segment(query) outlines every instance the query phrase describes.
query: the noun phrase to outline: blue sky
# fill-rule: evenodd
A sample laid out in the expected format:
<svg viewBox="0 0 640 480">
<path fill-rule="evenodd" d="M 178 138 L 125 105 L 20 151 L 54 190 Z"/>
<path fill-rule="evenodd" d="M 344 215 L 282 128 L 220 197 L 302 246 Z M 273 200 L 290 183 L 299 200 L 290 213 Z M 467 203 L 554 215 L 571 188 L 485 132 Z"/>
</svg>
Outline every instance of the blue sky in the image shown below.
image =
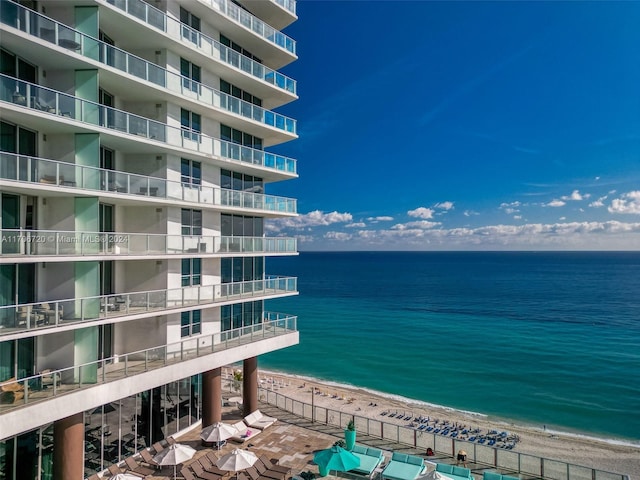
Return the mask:
<svg viewBox="0 0 640 480">
<path fill-rule="evenodd" d="M 272 149 L 297 159 L 300 179 L 270 185 L 267 192 L 298 198 L 299 217 L 268 222 L 268 235 L 297 235 L 300 250 L 457 250 L 640 249 L 640 2 L 499 2 L 307 1 L 298 1 L 298 21 L 284 31 L 298 41 L 299 60 L 282 70 L 298 81 L 299 100 L 278 110 L 297 119 L 300 139 Z"/>
</svg>

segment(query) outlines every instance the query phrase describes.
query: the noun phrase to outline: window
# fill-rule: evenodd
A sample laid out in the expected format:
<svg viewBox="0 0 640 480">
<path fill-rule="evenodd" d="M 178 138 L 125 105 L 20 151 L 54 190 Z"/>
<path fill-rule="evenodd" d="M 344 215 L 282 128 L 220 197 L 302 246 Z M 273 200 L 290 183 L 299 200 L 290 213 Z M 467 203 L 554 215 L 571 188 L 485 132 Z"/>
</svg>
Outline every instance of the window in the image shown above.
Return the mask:
<svg viewBox="0 0 640 480">
<path fill-rule="evenodd" d="M 199 334 L 201 333 L 201 310 L 194 310 L 194 311 L 181 312 L 181 337 L 186 337 Z"/>
<path fill-rule="evenodd" d="M 253 60 L 258 63 L 262 63 L 262 60 L 257 57 L 246 50 L 236 43 L 232 41 L 227 37 L 221 34 L 220 37 L 220 43 L 230 48 L 236 52 Z"/>
<path fill-rule="evenodd" d="M 223 92 L 258 106 L 262 106 L 262 99 L 259 98 L 237 87 L 222 79 L 220 79 L 220 90 Z"/>
<path fill-rule="evenodd" d="M 181 214 L 182 231 L 182 235 L 197 236 L 202 235 L 202 210 L 182 209 Z"/>
<path fill-rule="evenodd" d="M 201 117 L 200 115 L 185 109 L 181 109 L 181 124 L 183 132 L 183 136 L 186 138 L 189 138 L 194 141 L 200 141 L 201 123 Z"/>
<path fill-rule="evenodd" d="M 201 163 L 199 162 L 186 159 L 182 158 L 181 161 L 181 181 L 183 185 L 188 186 L 201 186 Z"/>
<path fill-rule="evenodd" d="M 260 150 L 263 148 L 263 141 L 261 138 L 253 136 L 228 126 L 221 124 L 220 127 L 220 131 L 221 139 L 233 143 Z"/>
<path fill-rule="evenodd" d="M 182 260 L 182 265 L 181 284 L 183 287 L 188 286 L 201 285 L 201 258 L 186 258 Z"/>
<path fill-rule="evenodd" d="M 262 178 L 230 171 L 222 168 L 221 173 L 221 177 L 220 184 L 221 188 L 230 189 L 254 193 L 264 193 L 264 183 Z"/>
<path fill-rule="evenodd" d="M 201 68 L 198 66 L 183 58 L 181 58 L 181 74 L 183 77 L 183 84 L 184 88 L 188 89 L 195 92 L 199 92 L 201 79 Z"/>
<path fill-rule="evenodd" d="M 182 26 L 182 36 L 192 42 L 198 44 L 199 34 L 201 28 L 200 25 L 200 18 L 195 16 L 184 8 L 180 7 L 180 21 L 183 25 Z"/>
</svg>

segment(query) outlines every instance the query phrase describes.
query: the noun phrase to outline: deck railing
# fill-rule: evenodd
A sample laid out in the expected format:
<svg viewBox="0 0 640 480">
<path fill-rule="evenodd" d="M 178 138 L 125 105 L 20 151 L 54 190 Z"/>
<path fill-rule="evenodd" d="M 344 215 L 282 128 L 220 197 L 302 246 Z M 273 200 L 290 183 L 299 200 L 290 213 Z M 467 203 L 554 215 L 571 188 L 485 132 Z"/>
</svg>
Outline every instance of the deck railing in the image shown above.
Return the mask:
<svg viewBox="0 0 640 480">
<path fill-rule="evenodd" d="M 168 199 L 201 204 L 261 210 L 280 213 L 296 213 L 297 203 L 295 199 L 265 194 L 192 184 L 155 177 L 70 163 L 47 159 L 27 156 L 6 152 L 0 152 L 0 179 L 21 182 L 36 183 L 43 187 L 47 185 L 113 193 L 119 194 Z"/>
<path fill-rule="evenodd" d="M 619 474 L 509 450 L 502 449 L 427 432 L 401 425 L 387 423 L 382 420 L 374 419 L 315 405 L 286 396 L 272 389 L 260 387 L 259 392 L 260 400 L 303 418 L 322 424 L 328 425 L 342 429 L 350 420 L 354 419 L 357 433 L 412 447 L 425 452 L 428 447 L 437 452 L 454 457 L 461 448 L 467 452 L 469 462 L 484 465 L 507 472 L 548 480 L 629 480 L 627 475 Z M 310 400 L 313 395 L 309 392 Z"/>
<path fill-rule="evenodd" d="M 157 312 L 170 313 L 168 310 L 212 305 L 229 301 L 257 299 L 268 296 L 291 295 L 297 293 L 297 277 L 266 276 L 264 279 L 258 280 L 207 285 L 186 286 L 181 288 L 122 293 L 60 300 L 45 300 L 37 302 L 0 306 L 0 336 L 38 329 L 64 326 L 74 324 L 91 322 L 98 319 L 105 319 Z"/>
<path fill-rule="evenodd" d="M 88 58 L 93 59 L 143 80 L 154 84 L 185 97 L 189 97 L 220 109 L 289 133 L 296 134 L 296 121 L 293 119 L 243 100 L 168 70 L 162 67 L 78 31 L 15 3 L 14 7 L 18 10 L 18 18 L 24 18 L 17 28 L 40 39 L 72 50 Z M 0 16 L 0 22 L 15 26 L 19 25 L 5 16 Z"/>
<path fill-rule="evenodd" d="M 296 239 L 289 237 L 210 236 L 195 236 L 115 232 L 94 232 L 12 229 L 0 229 L 0 255 L 59 256 L 83 256 L 106 255 L 125 256 L 184 255 L 197 256 L 217 254 L 221 255 L 228 254 L 234 255 L 241 254 L 280 254 L 296 252 Z"/>
<path fill-rule="evenodd" d="M 0 73 L 0 101 L 8 102 L 44 113 L 64 117 L 88 124 L 155 141 L 204 154 L 218 156 L 222 158 L 293 174 L 296 174 L 296 161 L 293 159 L 208 136 L 197 130 L 172 126 L 144 117 L 86 100 L 45 87 L 20 80 Z"/>
<path fill-rule="evenodd" d="M 212 38 L 167 15 L 162 11 L 141 0 L 105 0 L 110 4 L 160 31 L 181 39 L 186 39 L 191 42 L 207 55 L 227 63 L 271 84 L 295 94 L 296 90 L 296 82 L 288 77 L 277 72 L 246 56 L 242 55 Z M 292 42 L 295 55 L 295 42 L 287 37 L 288 40 L 280 38 L 281 43 Z"/>
<path fill-rule="evenodd" d="M 273 312 L 264 312 L 262 322 L 214 334 L 189 337 L 178 342 L 133 352 L 115 355 L 108 358 L 60 369 L 49 369 L 37 375 L 1 383 L 5 392 L 15 392 L 14 401 L 0 405 L 0 415 L 29 404 L 46 400 L 75 391 L 118 380 L 224 350 L 297 331 L 297 317 Z"/>
</svg>

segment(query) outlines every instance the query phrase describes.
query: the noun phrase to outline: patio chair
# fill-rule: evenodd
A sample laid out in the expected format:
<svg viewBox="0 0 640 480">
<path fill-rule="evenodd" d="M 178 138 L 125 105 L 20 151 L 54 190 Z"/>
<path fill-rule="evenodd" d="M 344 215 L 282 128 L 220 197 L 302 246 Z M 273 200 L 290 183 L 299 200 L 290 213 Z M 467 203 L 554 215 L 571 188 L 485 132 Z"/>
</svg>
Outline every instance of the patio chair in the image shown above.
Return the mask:
<svg viewBox="0 0 640 480">
<path fill-rule="evenodd" d="M 287 475 L 283 473 L 273 470 L 269 470 L 265 464 L 259 459 L 257 460 L 254 465 L 257 470 L 262 477 L 267 477 L 274 480 L 285 480 Z"/>
<path fill-rule="evenodd" d="M 247 473 L 251 480 L 274 480 L 269 477 L 264 476 L 260 475 L 257 469 L 253 466 L 246 469 L 245 470 L 246 474 Z"/>
<path fill-rule="evenodd" d="M 117 464 L 112 464 L 107 469 L 111 476 L 114 476 L 121 473 L 124 473 L 124 470 L 120 468 Z"/>
<path fill-rule="evenodd" d="M 164 450 L 164 446 L 159 442 L 157 442 L 153 444 L 151 448 L 153 449 L 155 455 L 156 454 L 157 454 Z"/>
<path fill-rule="evenodd" d="M 195 475 L 199 478 L 203 480 L 221 480 L 222 476 L 205 471 L 203 466 L 198 462 L 193 462 L 190 466 Z"/>
<path fill-rule="evenodd" d="M 219 469 L 213 461 L 212 461 L 205 455 L 195 462 L 193 463 L 199 463 L 204 469 L 207 473 L 211 473 L 218 476 L 222 477 L 226 476 L 229 472 Z"/>
<path fill-rule="evenodd" d="M 139 464 L 136 461 L 133 457 L 128 457 L 124 460 L 127 467 L 127 470 L 135 474 L 143 476 L 152 475 L 156 473 L 156 470 Z"/>
<path fill-rule="evenodd" d="M 141 457 L 144 462 L 150 466 L 154 467 L 158 469 L 161 467 L 153 458 L 151 454 L 148 450 L 144 449 L 139 452 Z"/>
<path fill-rule="evenodd" d="M 193 473 L 190 468 L 185 467 L 180 470 L 180 475 L 186 480 L 198 480 L 198 479 Z"/>
<path fill-rule="evenodd" d="M 177 443 L 175 439 L 171 436 L 170 436 L 166 438 L 166 440 L 169 446 L 173 445 Z"/>
<path fill-rule="evenodd" d="M 265 455 L 261 455 L 259 458 L 267 468 L 269 470 L 278 471 L 276 472 L 283 473 L 289 476 L 291 473 L 291 468 L 283 465 L 279 465 L 277 459 L 268 460 Z"/>
</svg>

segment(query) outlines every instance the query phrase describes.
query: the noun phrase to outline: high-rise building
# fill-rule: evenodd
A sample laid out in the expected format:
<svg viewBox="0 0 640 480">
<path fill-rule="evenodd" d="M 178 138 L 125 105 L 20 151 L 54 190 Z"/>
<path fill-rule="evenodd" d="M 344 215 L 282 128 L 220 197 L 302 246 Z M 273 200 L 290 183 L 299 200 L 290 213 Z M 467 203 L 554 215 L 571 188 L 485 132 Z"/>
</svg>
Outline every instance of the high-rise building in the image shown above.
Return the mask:
<svg viewBox="0 0 640 480">
<path fill-rule="evenodd" d="M 265 236 L 264 219 L 296 215 L 296 200 L 267 194 L 269 184 L 297 177 L 295 160 L 270 151 L 271 147 L 297 138 L 296 121 L 273 110 L 297 99 L 296 82 L 278 70 L 296 59 L 296 42 L 280 31 L 296 20 L 295 0 L 0 0 L 0 479 L 78 479 L 99 472 L 139 450 L 201 422 L 204 426 L 220 419 L 224 364 L 237 364 L 246 413 L 258 407 L 257 357 L 299 343 L 295 316 L 267 311 L 265 300 L 297 294 L 296 278 L 269 275 L 265 270 L 266 257 L 297 254 L 295 238 Z"/>
</svg>

